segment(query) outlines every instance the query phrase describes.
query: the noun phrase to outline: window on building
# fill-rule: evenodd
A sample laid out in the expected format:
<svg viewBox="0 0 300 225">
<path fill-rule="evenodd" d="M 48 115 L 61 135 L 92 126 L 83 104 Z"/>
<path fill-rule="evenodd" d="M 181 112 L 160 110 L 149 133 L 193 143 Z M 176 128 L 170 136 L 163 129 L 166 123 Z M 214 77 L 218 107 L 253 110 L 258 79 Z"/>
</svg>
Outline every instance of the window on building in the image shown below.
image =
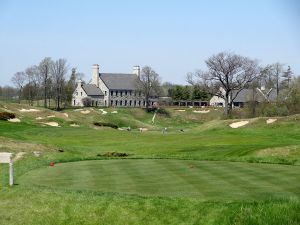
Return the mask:
<svg viewBox="0 0 300 225">
<path fill-rule="evenodd" d="M 132 95 L 132 91 L 130 91 L 129 93 L 130 97 Z"/>
<path fill-rule="evenodd" d="M 125 100 L 125 106 L 127 106 L 127 100 Z"/>
<path fill-rule="evenodd" d="M 136 100 L 134 100 L 134 106 L 136 106 Z"/>
<path fill-rule="evenodd" d="M 115 95 L 118 96 L 118 91 L 115 91 Z"/>
<path fill-rule="evenodd" d="M 81 95 L 82 97 L 82 93 L 81 91 Z"/>
<path fill-rule="evenodd" d="M 123 96 L 123 92 L 121 90 L 120 92 L 120 96 L 122 97 Z"/>
<path fill-rule="evenodd" d="M 127 91 L 125 91 L 125 96 L 127 96 Z"/>
<path fill-rule="evenodd" d="M 115 104 L 116 107 L 118 105 L 118 101 L 116 99 Z"/>
<path fill-rule="evenodd" d="M 132 104 L 132 100 L 130 100 L 129 103 L 130 107 Z"/>
<path fill-rule="evenodd" d="M 120 106 L 122 106 L 122 99 L 120 102 Z"/>
<path fill-rule="evenodd" d="M 111 106 L 113 106 L 113 100 L 111 100 Z"/>
<path fill-rule="evenodd" d="M 107 100 L 105 100 L 105 106 L 107 106 Z"/>
<path fill-rule="evenodd" d="M 145 101 L 143 101 L 143 105 L 145 106 Z"/>
<path fill-rule="evenodd" d="M 141 101 L 138 101 L 138 106 L 142 105 L 141 104 Z"/>
<path fill-rule="evenodd" d="M 105 96 L 107 96 L 107 91 L 105 91 Z"/>
<path fill-rule="evenodd" d="M 76 101 L 74 99 L 73 103 L 74 107 L 76 105 Z"/>
</svg>

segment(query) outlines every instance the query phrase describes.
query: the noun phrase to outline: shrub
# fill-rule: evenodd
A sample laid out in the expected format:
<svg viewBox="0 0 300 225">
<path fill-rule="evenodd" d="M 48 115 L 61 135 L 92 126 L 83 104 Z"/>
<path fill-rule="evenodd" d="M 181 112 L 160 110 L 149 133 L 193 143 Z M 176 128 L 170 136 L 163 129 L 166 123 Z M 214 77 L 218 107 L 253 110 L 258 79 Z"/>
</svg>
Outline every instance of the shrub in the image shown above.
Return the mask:
<svg viewBox="0 0 300 225">
<path fill-rule="evenodd" d="M 105 127 L 110 127 L 114 129 L 118 129 L 118 126 L 114 124 L 110 123 L 100 122 L 96 122 L 92 123 L 96 126 Z"/>
<path fill-rule="evenodd" d="M 97 156 L 106 157 L 127 157 L 128 155 L 127 153 L 113 152 L 105 152 L 107 153 L 97 154 Z"/>
<path fill-rule="evenodd" d="M 5 120 L 6 122 L 6 120 L 15 118 L 15 114 L 7 112 L 0 112 L 0 120 Z"/>
<path fill-rule="evenodd" d="M 91 98 L 87 97 L 86 97 L 82 99 L 82 102 L 85 107 L 90 107 L 92 103 L 92 102 Z"/>
</svg>

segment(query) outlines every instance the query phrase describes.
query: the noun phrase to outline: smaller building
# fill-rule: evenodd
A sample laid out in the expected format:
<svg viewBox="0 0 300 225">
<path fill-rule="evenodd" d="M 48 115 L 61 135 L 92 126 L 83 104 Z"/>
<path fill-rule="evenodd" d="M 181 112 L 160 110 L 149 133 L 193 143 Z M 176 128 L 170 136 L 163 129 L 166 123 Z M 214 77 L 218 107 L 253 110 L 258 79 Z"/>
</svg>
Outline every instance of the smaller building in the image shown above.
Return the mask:
<svg viewBox="0 0 300 225">
<path fill-rule="evenodd" d="M 72 105 L 75 106 L 84 106 L 83 103 L 83 99 L 89 97 L 91 101 L 91 106 L 102 106 L 104 103 L 104 95 L 100 88 L 93 84 L 85 84 L 80 80 L 79 79 L 77 86 L 73 95 Z"/>
<path fill-rule="evenodd" d="M 267 91 L 263 89 L 256 88 L 254 89 L 244 89 L 239 92 L 239 94 L 237 90 L 232 91 L 232 95 L 231 93 L 230 96 L 236 96 L 234 100 L 233 101 L 233 106 L 236 107 L 242 107 L 248 102 L 254 101 L 257 102 L 275 102 L 276 100 L 276 89 L 271 89 Z M 225 101 L 226 100 L 216 95 L 211 98 L 209 102 L 210 106 L 219 107 L 224 107 L 225 105 Z M 222 92 L 222 94 L 225 94 L 223 89 L 220 89 L 220 92 Z"/>
</svg>

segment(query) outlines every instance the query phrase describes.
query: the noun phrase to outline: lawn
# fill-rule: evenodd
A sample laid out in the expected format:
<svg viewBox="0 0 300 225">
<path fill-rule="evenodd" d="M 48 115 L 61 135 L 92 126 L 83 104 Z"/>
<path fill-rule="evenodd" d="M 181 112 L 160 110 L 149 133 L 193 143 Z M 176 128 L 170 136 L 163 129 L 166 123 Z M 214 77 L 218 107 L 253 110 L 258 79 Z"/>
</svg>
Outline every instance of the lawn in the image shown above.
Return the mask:
<svg viewBox="0 0 300 225">
<path fill-rule="evenodd" d="M 61 113 L 44 110 L 30 114 L 20 113 L 18 109 L 23 106 L 14 104 L 6 106 L 20 118 L 22 123 L 11 123 L 0 120 L 0 151 L 25 152 L 24 158 L 14 163 L 16 184 L 12 189 L 7 186 L 7 165 L 0 165 L 0 224 L 10 225 L 21 224 L 39 225 L 58 224 L 215 224 L 270 224 L 274 225 L 291 224 L 300 224 L 300 121 L 300 116 L 281 118 L 273 124 L 266 124 L 266 118 L 251 119 L 247 126 L 233 130 L 228 125 L 236 120 L 227 120 L 211 119 L 217 115 L 196 115 L 189 109 L 185 112 L 178 112 L 169 108 L 170 116 L 158 115 L 155 124 L 151 123 L 152 114 L 147 114 L 139 109 L 107 109 L 107 111 L 118 110 L 118 115 L 103 115 L 95 108 L 88 116 L 68 109 L 68 119 Z M 134 129 L 130 132 L 108 128 L 101 128 L 93 126 L 94 121 L 110 122 L 122 126 L 130 125 Z M 61 127 L 44 127 L 36 117 L 43 117 L 42 122 L 53 120 L 59 123 Z M 101 156 L 107 152 L 127 153 L 128 157 L 122 158 Z M 136 127 L 147 127 L 149 131 L 140 133 Z M 161 129 L 166 126 L 170 129 L 165 134 L 161 134 Z M 71 122 L 79 124 L 78 128 L 70 127 Z M 34 150 L 40 152 L 39 158 L 33 155 Z M 55 167 L 49 167 L 49 162 L 55 162 Z M 54 114 L 57 118 L 46 118 Z"/>
<path fill-rule="evenodd" d="M 140 159 L 125 159 L 121 160 L 94 160 L 57 164 L 53 167 L 50 166 L 32 171 L 19 178 L 19 184 L 23 185 L 47 187 L 66 190 L 86 190 L 98 192 L 112 192 L 124 194 L 133 194 L 143 196 L 180 197 L 196 198 L 202 201 L 236 201 L 259 200 L 267 200 L 273 198 L 285 198 L 300 197 L 300 167 L 270 164 L 244 163 L 235 162 L 213 161 L 171 160 L 162 159 L 158 160 Z"/>
</svg>

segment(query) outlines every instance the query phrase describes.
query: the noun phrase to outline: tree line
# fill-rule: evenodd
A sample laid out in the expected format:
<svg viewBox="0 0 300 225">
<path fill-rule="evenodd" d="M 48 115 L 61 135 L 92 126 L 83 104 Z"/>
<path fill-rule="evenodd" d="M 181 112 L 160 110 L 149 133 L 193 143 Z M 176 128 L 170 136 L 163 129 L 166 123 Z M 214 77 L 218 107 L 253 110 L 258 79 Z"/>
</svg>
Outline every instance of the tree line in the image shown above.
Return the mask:
<svg viewBox="0 0 300 225">
<path fill-rule="evenodd" d="M 16 88 L 19 102 L 23 99 L 23 100 L 27 100 L 31 106 L 35 101 L 39 105 L 39 100 L 43 100 L 43 106 L 46 108 L 51 107 L 51 100 L 55 100 L 55 109 L 60 110 L 63 104 L 64 107 L 70 105 L 71 103 L 73 93 L 76 87 L 76 80 L 83 77 L 83 73 L 77 73 L 75 68 L 71 68 L 71 74 L 67 77 L 69 70 L 69 66 L 66 59 L 62 59 L 52 60 L 49 56 L 40 61 L 37 65 L 30 66 L 23 71 L 16 72 L 11 79 L 12 82 Z"/>
<path fill-rule="evenodd" d="M 270 65 L 264 66 L 259 65 L 257 60 L 254 60 L 243 56 L 228 52 L 222 52 L 208 58 L 205 62 L 207 69 L 205 70 L 197 70 L 194 72 L 188 73 L 186 77 L 187 82 L 193 86 L 198 86 L 202 87 L 202 91 L 209 93 L 212 96 L 217 96 L 225 100 L 225 111 L 224 109 L 225 116 L 229 116 L 232 112 L 234 100 L 236 99 L 239 93 L 245 89 L 254 89 L 258 88 L 261 92 L 265 92 L 266 94 L 272 90 L 276 90 L 276 104 L 283 101 L 287 102 L 292 101 L 298 101 L 300 89 L 296 88 L 298 87 L 299 78 L 294 78 L 292 69 L 289 65 L 285 70 L 283 64 L 279 63 L 275 63 Z"/>
</svg>

